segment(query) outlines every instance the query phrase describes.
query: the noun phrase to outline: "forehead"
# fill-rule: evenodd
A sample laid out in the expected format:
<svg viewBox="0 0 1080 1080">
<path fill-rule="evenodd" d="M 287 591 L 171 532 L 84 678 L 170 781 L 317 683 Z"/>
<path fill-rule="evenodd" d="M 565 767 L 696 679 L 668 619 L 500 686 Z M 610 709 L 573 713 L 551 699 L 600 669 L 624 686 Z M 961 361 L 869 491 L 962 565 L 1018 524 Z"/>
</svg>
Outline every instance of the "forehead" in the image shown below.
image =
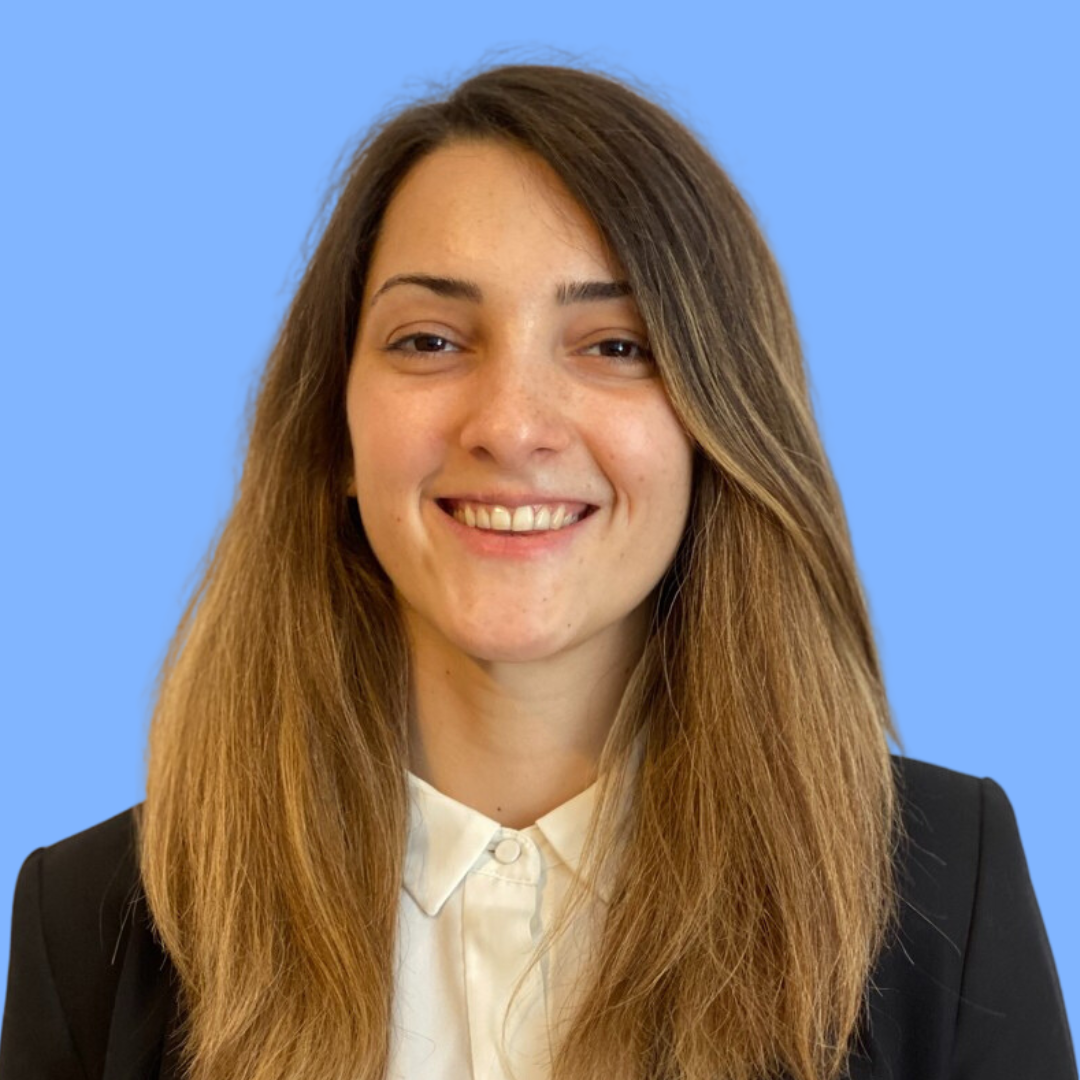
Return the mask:
<svg viewBox="0 0 1080 1080">
<path fill-rule="evenodd" d="M 509 278 L 538 280 L 547 276 L 616 277 L 620 271 L 591 216 L 570 194 L 560 177 L 543 159 L 530 151 L 491 141 L 455 142 L 436 150 L 419 161 L 405 177 L 386 209 L 375 246 L 365 290 L 366 298 L 390 274 L 419 271 L 489 278 L 489 284 Z"/>
</svg>

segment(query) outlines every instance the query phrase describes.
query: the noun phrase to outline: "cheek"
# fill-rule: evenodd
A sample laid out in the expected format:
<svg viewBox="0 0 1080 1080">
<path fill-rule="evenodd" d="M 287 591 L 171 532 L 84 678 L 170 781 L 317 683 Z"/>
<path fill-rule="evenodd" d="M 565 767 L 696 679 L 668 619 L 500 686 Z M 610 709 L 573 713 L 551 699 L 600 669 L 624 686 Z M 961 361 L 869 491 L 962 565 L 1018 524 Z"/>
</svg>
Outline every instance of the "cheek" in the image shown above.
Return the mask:
<svg viewBox="0 0 1080 1080">
<path fill-rule="evenodd" d="M 408 429 L 394 421 L 393 413 L 368 396 L 361 407 L 351 401 L 348 410 L 348 424 L 353 456 L 355 487 L 361 525 L 377 560 L 391 580 L 397 581 L 402 571 L 397 558 L 402 549 L 402 538 L 410 534 L 408 493 L 412 491 L 415 504 L 416 477 L 415 449 L 404 436 Z"/>
<path fill-rule="evenodd" d="M 672 531 L 681 534 L 689 504 L 692 475 L 693 451 L 691 442 L 665 401 L 656 403 L 632 417 L 624 417 L 612 426 L 605 441 L 606 468 L 614 485 L 628 500 L 630 514 L 644 514 L 651 519 L 662 515 L 670 520 Z"/>
<path fill-rule="evenodd" d="M 351 388 L 347 404 L 347 417 L 357 491 L 362 511 L 395 504 L 411 489 L 415 495 L 416 488 L 430 468 L 435 453 L 429 427 L 398 400 L 374 386 L 359 384 Z M 399 504 L 397 514 L 402 512 Z"/>
</svg>

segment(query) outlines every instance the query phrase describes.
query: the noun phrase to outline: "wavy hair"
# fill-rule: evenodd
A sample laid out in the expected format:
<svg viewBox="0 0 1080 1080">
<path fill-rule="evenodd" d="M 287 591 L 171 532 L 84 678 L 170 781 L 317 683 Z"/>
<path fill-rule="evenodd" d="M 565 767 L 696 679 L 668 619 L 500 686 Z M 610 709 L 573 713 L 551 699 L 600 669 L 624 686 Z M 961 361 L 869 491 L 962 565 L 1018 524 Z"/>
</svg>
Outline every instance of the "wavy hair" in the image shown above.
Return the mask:
<svg viewBox="0 0 1080 1080">
<path fill-rule="evenodd" d="M 369 547 L 347 485 L 352 468 L 344 395 L 370 254 L 389 200 L 414 163 L 451 140 L 496 139 L 541 156 L 588 212 L 629 279 L 670 401 L 696 446 L 689 522 L 673 563 L 656 592 L 650 634 L 606 740 L 580 880 L 542 947 L 559 936 L 600 873 L 616 875 L 581 1004 L 555 1049 L 553 1080 L 753 1080 L 786 1074 L 794 1080 L 832 1080 L 857 1044 L 871 970 L 899 916 L 894 860 L 902 829 L 887 736 L 898 742 L 839 492 L 815 424 L 797 332 L 781 275 L 746 202 L 688 126 L 625 81 L 576 66 L 514 64 L 492 67 L 380 119 L 352 155 L 257 389 L 236 501 L 211 549 L 161 668 L 149 734 L 146 802 L 136 810 L 141 878 L 156 931 L 180 978 L 183 1066 L 193 1080 L 383 1080 L 390 1058 L 397 923 L 408 823 L 406 722 L 411 660 L 390 583 Z"/>
</svg>

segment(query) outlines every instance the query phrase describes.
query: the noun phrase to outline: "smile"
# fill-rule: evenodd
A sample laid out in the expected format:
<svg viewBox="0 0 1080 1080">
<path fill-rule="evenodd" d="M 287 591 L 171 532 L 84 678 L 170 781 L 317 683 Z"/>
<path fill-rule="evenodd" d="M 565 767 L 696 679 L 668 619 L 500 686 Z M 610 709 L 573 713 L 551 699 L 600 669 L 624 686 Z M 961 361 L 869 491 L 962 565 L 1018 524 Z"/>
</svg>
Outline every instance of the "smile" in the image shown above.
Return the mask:
<svg viewBox="0 0 1080 1080">
<path fill-rule="evenodd" d="M 486 531 L 520 533 L 551 532 L 569 527 L 589 514 L 595 508 L 587 505 L 562 503 L 527 505 L 513 507 L 460 500 L 439 500 L 440 507 L 461 524 L 468 527 Z"/>
</svg>

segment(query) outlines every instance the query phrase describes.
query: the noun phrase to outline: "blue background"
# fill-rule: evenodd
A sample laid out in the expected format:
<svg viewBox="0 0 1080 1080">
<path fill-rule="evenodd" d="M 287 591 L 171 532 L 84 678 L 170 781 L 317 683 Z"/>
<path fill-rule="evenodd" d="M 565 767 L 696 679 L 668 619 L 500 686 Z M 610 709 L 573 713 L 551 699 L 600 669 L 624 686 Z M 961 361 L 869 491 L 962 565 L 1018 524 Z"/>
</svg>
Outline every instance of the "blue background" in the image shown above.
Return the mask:
<svg viewBox="0 0 1080 1080">
<path fill-rule="evenodd" d="M 1075 506 L 1077 366 L 1077 4 L 915 4 L 607 3 L 214 4 L 8 4 L 0 44 L 3 379 L 0 432 L 5 498 L 0 774 L 0 972 L 6 972 L 11 895 L 20 862 L 31 851 L 116 814 L 143 798 L 145 741 L 152 683 L 204 550 L 228 509 L 239 468 L 245 404 L 303 264 L 304 243 L 339 155 L 384 107 L 488 60 L 560 60 L 551 46 L 611 71 L 635 74 L 694 126 L 750 199 L 785 271 L 806 346 L 820 424 L 846 503 L 907 754 L 1001 782 L 1014 807 L 1075 1029 L 1080 1018 L 1080 933 L 1075 916 L 1077 771 Z"/>
</svg>

